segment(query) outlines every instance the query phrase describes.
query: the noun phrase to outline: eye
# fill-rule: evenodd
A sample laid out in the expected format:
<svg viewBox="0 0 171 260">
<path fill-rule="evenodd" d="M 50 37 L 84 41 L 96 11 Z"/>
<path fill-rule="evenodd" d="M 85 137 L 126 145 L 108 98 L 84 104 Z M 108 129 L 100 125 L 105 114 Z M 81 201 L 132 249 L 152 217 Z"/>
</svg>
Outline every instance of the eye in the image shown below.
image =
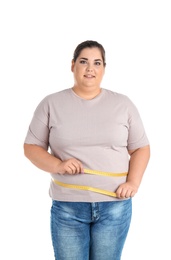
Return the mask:
<svg viewBox="0 0 171 260">
<path fill-rule="evenodd" d="M 96 61 L 95 64 L 96 66 L 100 66 L 101 64 L 101 62 L 100 61 Z"/>
<path fill-rule="evenodd" d="M 84 60 L 80 60 L 80 64 L 85 64 L 88 63 Z"/>
</svg>

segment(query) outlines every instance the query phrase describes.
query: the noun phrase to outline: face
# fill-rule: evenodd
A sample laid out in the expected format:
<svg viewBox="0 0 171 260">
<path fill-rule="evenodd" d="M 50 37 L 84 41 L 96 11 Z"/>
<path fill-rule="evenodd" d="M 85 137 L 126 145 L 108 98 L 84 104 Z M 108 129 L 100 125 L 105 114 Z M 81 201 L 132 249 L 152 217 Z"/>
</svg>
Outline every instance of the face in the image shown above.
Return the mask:
<svg viewBox="0 0 171 260">
<path fill-rule="evenodd" d="M 105 71 L 105 66 L 104 66 L 100 50 L 98 48 L 95 47 L 91 48 L 86 48 L 82 50 L 75 63 L 73 60 L 71 69 L 74 75 L 75 85 L 75 87 L 84 87 L 99 88 Z"/>
</svg>

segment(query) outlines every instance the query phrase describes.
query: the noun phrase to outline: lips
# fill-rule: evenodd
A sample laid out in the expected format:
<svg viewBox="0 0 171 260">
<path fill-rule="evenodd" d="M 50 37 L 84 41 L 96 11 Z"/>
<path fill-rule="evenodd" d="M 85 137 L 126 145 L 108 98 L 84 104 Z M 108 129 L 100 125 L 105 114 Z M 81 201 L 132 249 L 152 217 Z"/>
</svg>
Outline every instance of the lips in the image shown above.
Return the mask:
<svg viewBox="0 0 171 260">
<path fill-rule="evenodd" d="M 94 78 L 95 76 L 88 74 L 89 75 L 84 75 L 84 77 L 89 78 Z"/>
</svg>

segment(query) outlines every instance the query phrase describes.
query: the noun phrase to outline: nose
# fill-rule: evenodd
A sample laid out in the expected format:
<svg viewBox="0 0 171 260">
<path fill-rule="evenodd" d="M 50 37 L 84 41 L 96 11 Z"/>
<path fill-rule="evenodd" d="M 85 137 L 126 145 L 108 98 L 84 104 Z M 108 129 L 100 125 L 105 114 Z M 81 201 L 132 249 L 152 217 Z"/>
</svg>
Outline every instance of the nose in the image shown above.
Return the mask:
<svg viewBox="0 0 171 260">
<path fill-rule="evenodd" d="M 90 64 L 88 64 L 87 69 L 87 71 L 92 71 L 93 70 L 93 66 Z"/>
</svg>

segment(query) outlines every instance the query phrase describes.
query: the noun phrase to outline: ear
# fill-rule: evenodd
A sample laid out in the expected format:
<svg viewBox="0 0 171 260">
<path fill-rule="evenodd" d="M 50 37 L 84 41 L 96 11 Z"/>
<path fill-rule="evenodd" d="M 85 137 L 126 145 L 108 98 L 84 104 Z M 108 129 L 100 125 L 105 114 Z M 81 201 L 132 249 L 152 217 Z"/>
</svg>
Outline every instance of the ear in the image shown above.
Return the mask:
<svg viewBox="0 0 171 260">
<path fill-rule="evenodd" d="M 72 58 L 71 66 L 71 70 L 73 73 L 75 63 L 73 59 Z"/>
</svg>

